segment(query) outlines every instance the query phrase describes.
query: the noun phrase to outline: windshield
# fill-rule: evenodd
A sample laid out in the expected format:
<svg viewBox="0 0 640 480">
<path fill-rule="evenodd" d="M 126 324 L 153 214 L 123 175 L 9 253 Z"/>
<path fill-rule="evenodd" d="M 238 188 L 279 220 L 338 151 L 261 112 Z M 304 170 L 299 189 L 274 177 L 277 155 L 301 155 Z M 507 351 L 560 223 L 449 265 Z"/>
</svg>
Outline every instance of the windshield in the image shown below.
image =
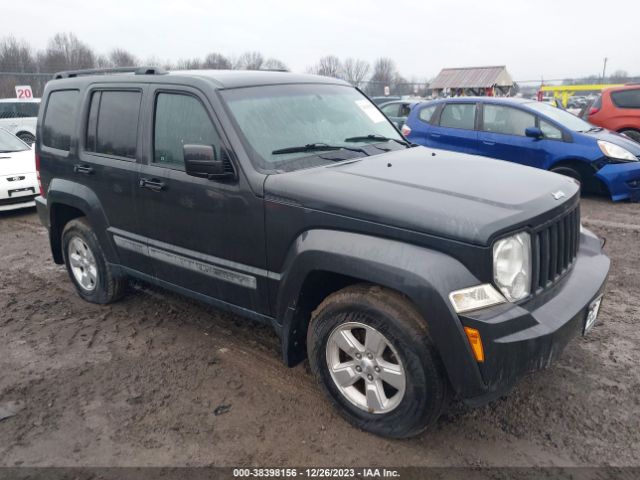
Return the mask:
<svg viewBox="0 0 640 480">
<path fill-rule="evenodd" d="M 271 172 L 288 171 L 326 164 L 333 161 L 378 154 L 392 149 L 407 148 L 397 142 L 404 142 L 403 138 L 386 118 L 369 100 L 354 88 L 340 85 L 307 84 L 303 85 L 276 85 L 225 90 L 221 92 L 252 159 L 257 168 Z M 385 143 L 384 148 L 368 147 L 368 145 Z M 332 146 L 330 150 L 323 151 L 321 144 Z M 288 154 L 281 151 L 295 150 Z M 294 148 L 306 146 L 311 148 Z"/>
<path fill-rule="evenodd" d="M 565 127 L 574 131 L 581 132 L 587 131 L 593 127 L 593 126 L 576 116 L 566 111 L 541 102 L 532 102 L 527 104 L 527 106 L 545 115 Z"/>
<path fill-rule="evenodd" d="M 21 151 L 29 150 L 29 147 L 17 137 L 13 135 L 2 129 L 0 129 L 0 153 L 16 152 Z"/>
</svg>

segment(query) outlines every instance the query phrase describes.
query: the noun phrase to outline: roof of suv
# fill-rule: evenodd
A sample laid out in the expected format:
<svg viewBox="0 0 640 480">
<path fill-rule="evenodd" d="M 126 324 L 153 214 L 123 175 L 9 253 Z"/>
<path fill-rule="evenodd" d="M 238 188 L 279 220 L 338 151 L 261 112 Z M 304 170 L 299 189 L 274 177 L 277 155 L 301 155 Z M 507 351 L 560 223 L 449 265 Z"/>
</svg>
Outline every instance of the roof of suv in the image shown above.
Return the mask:
<svg viewBox="0 0 640 480">
<path fill-rule="evenodd" d="M 67 78 L 55 79 L 54 82 L 80 81 L 87 82 L 98 82 L 107 81 L 127 82 L 131 81 L 140 82 L 163 83 L 163 79 L 170 78 L 174 81 L 180 79 L 198 79 L 210 82 L 214 88 L 221 89 L 283 84 L 327 84 L 350 85 L 346 82 L 338 79 L 314 75 L 275 71 L 206 70 L 186 70 L 152 74 L 114 73 L 96 71 L 89 74 L 79 71 L 77 76 L 71 76 Z"/>
</svg>

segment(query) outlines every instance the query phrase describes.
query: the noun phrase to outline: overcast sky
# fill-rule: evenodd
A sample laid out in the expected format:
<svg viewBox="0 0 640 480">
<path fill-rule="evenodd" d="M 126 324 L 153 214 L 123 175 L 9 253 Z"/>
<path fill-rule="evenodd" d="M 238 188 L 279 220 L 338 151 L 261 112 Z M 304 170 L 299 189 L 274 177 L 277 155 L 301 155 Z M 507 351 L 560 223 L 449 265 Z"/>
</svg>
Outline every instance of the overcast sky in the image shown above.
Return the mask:
<svg viewBox="0 0 640 480">
<path fill-rule="evenodd" d="M 1 36 L 9 34 L 28 41 L 37 49 L 44 48 L 49 38 L 58 31 L 71 31 L 101 54 L 121 46 L 143 59 L 153 56 L 174 61 L 181 58 L 201 57 L 214 50 L 232 57 L 248 50 L 259 50 L 267 57 L 275 57 L 283 61 L 294 71 L 303 71 L 323 55 L 334 54 L 342 58 L 357 57 L 373 62 L 377 56 L 390 56 L 405 77 L 431 78 L 443 67 L 494 65 L 506 65 L 515 80 L 567 78 L 602 73 L 603 57 L 608 57 L 607 73 L 621 69 L 640 76 L 640 1 L 550 0 L 468 0 L 446 1 L 410 0 L 392 1 L 370 0 L 288 0 L 278 1 L 236 0 L 105 0 L 98 2 L 83 0 L 31 0 L 27 3 L 0 0 Z"/>
</svg>

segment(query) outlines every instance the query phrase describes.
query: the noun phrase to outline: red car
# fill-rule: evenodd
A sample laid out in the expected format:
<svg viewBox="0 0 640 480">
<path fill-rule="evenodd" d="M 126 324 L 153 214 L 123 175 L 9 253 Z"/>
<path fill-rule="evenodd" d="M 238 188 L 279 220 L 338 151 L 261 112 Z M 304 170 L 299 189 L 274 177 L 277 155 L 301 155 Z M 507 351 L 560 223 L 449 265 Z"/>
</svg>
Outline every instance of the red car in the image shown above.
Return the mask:
<svg viewBox="0 0 640 480">
<path fill-rule="evenodd" d="M 640 143 L 640 84 L 605 89 L 596 99 L 590 107 L 588 106 L 583 115 L 584 119 L 593 124 L 599 126 L 624 134 L 636 141 Z"/>
</svg>

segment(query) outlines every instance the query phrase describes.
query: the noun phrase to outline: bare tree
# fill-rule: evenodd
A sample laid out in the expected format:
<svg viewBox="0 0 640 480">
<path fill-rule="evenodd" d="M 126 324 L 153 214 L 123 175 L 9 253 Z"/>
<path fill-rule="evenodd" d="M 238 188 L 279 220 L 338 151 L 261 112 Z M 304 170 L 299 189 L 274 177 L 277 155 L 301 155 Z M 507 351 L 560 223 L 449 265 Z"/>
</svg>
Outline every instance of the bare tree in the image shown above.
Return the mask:
<svg viewBox="0 0 640 480">
<path fill-rule="evenodd" d="M 202 64 L 201 60 L 197 58 L 191 59 L 181 59 L 177 61 L 176 68 L 178 70 L 196 70 L 202 68 Z"/>
<path fill-rule="evenodd" d="M 374 62 L 373 73 L 369 81 L 367 88 L 367 92 L 371 95 L 381 95 L 384 91 L 384 87 L 388 86 L 392 90 L 397 80 L 398 74 L 394 61 L 387 57 L 381 57 Z"/>
<path fill-rule="evenodd" d="M 342 77 L 342 65 L 338 57 L 331 55 L 321 57 L 317 64 L 309 68 L 308 67 L 308 72 L 313 74 L 325 76 L 329 77 L 340 78 Z"/>
<path fill-rule="evenodd" d="M 97 68 L 109 68 L 113 67 L 112 63 L 108 56 L 103 54 L 98 54 L 96 58 L 95 64 Z"/>
<path fill-rule="evenodd" d="M 146 58 L 142 65 L 160 67 L 166 70 L 170 70 L 174 69 L 174 65 L 169 60 L 163 60 L 156 56 L 151 56 Z"/>
<path fill-rule="evenodd" d="M 10 35 L 0 42 L 0 70 L 6 72 L 34 72 L 36 64 L 29 44 L 24 41 L 19 41 Z"/>
<path fill-rule="evenodd" d="M 230 60 L 222 54 L 213 52 L 215 53 L 209 53 L 205 58 L 202 64 L 202 69 L 212 69 L 217 70 L 230 69 L 232 68 L 232 64 Z"/>
<path fill-rule="evenodd" d="M 117 67 L 122 67 L 133 66 L 138 65 L 139 62 L 135 56 L 126 50 L 121 48 L 117 48 L 112 50 L 109 54 L 109 59 L 112 66 Z"/>
<path fill-rule="evenodd" d="M 84 43 L 79 40 L 73 33 L 57 33 L 49 42 L 45 51 L 38 54 L 38 61 L 40 69 L 46 72 L 53 72 L 62 70 L 92 68 L 96 66 L 96 56 L 92 49 Z"/>
<path fill-rule="evenodd" d="M 237 60 L 234 66 L 235 69 L 250 70 L 260 70 L 265 62 L 263 55 L 259 52 L 255 51 L 243 53 Z"/>
<path fill-rule="evenodd" d="M 0 97 L 9 97 L 15 95 L 14 86 L 22 84 L 28 84 L 33 85 L 35 91 L 39 83 L 44 83 L 43 80 L 36 76 L 32 77 L 23 75 L 7 75 L 11 73 L 21 74 L 36 71 L 36 63 L 30 47 L 25 41 L 19 41 L 12 37 L 8 37 L 0 41 L 0 72 L 6 72 L 7 74 L 0 76 Z"/>
<path fill-rule="evenodd" d="M 383 83 L 384 85 L 388 85 L 390 86 L 393 82 L 397 74 L 397 70 L 395 64 L 393 60 L 387 57 L 382 57 L 375 60 L 371 81 Z"/>
<path fill-rule="evenodd" d="M 274 58 L 270 58 L 268 59 L 267 59 L 262 67 L 264 69 L 271 70 L 275 70 L 288 71 L 288 67 L 283 62 L 278 59 Z"/>
<path fill-rule="evenodd" d="M 610 76 L 608 81 L 613 84 L 618 83 L 625 83 L 629 81 L 629 75 L 627 71 L 623 70 L 615 70 Z"/>
<path fill-rule="evenodd" d="M 351 58 L 347 58 L 343 63 L 342 68 L 344 79 L 358 88 L 366 78 L 370 69 L 369 63 L 363 60 Z"/>
</svg>

